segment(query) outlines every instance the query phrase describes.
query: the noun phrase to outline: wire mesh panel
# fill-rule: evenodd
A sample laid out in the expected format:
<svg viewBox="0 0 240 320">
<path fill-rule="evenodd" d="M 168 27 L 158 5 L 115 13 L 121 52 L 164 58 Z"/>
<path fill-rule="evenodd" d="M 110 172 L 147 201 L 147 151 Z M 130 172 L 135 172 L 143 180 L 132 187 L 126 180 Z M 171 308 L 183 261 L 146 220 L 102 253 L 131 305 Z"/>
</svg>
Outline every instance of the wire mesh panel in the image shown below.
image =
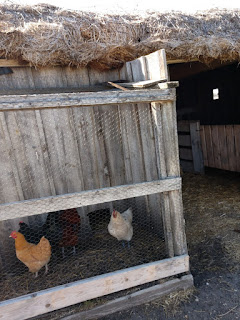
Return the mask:
<svg viewBox="0 0 240 320">
<path fill-rule="evenodd" d="M 180 182 L 173 176 L 173 182 L 167 179 L 159 183 L 161 177 L 167 178 L 172 169 L 164 164 L 166 150 L 170 155 L 167 137 L 159 137 L 159 118 L 168 116 L 161 107 L 156 118 L 152 105 L 146 103 L 76 108 L 34 110 L 0 113 L 0 145 L 3 151 L 1 161 L 0 193 L 4 217 L 0 223 L 0 262 L 2 295 L 0 301 L 45 289 L 151 262 L 158 261 L 173 255 L 173 242 L 177 243 L 178 237 L 173 238 L 170 222 L 172 210 L 181 209 L 181 202 L 178 195 L 167 198 L 167 191 L 180 190 Z M 167 134 L 174 138 L 174 131 L 168 128 Z M 174 222 L 178 228 L 183 228 L 176 218 Z"/>
<path fill-rule="evenodd" d="M 159 208 L 155 207 L 155 216 L 144 206 L 140 209 L 136 204 L 142 200 L 140 197 L 108 203 L 103 203 L 102 208 L 92 211 L 87 207 L 79 209 L 74 208 L 46 214 L 45 223 L 37 223 L 39 216 L 32 216 L 32 224 L 20 220 L 17 231 L 24 235 L 25 239 L 14 233 L 6 251 L 5 250 L 1 274 L 1 301 L 10 298 L 86 278 L 162 259 L 168 257 L 165 248 L 161 216 L 159 212 Z M 46 244 L 41 240 L 42 236 L 49 240 L 51 248 L 51 254 L 47 252 Z M 42 264 L 37 278 L 35 278 L 36 267 L 36 261 Z M 85 217 L 85 222 L 82 218 L 84 209 L 88 213 Z M 45 266 L 48 262 L 48 272 L 45 276 Z M 5 230 L 7 236 L 10 235 L 9 228 Z M 37 245 L 35 246 L 29 245 L 29 243 Z M 11 225 L 10 219 L 7 223 Z M 110 210 L 111 205 L 114 209 Z"/>
</svg>

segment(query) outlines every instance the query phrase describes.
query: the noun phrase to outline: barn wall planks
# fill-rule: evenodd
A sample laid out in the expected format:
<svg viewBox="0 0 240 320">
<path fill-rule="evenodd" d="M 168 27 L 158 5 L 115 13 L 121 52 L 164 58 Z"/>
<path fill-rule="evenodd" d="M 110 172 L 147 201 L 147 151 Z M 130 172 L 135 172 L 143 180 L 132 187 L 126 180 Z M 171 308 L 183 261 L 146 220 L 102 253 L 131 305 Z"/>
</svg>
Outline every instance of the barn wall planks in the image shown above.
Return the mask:
<svg viewBox="0 0 240 320">
<path fill-rule="evenodd" d="M 16 201 L 57 195 L 125 184 L 156 180 L 159 178 L 156 150 L 156 139 L 152 111 L 150 104 L 139 104 L 112 105 L 111 107 L 99 106 L 83 108 L 74 108 L 31 110 L 0 112 L 0 128 L 1 132 L 0 143 L 5 156 L 1 157 L 0 170 L 6 173 L 0 176 L 0 203 L 6 203 Z M 36 69 L 28 67 L 13 68 L 13 74 L 0 76 L 0 94 L 12 93 L 16 90 L 25 90 L 58 89 L 85 87 L 103 82 L 128 78 L 126 65 L 123 69 L 103 73 L 84 68 L 80 69 L 64 68 L 60 67 Z M 141 208 L 145 207 L 147 214 L 145 218 L 153 222 L 159 221 L 158 215 L 161 214 L 160 205 L 161 200 L 159 195 L 138 197 L 136 205 Z M 9 249 L 10 241 L 5 222 L 0 224 L 0 232 L 3 236 L 4 246 Z M 35 217 L 43 223 L 46 215 L 31 217 L 22 219 L 33 227 Z M 9 231 L 18 228 L 19 219 L 10 220 L 7 227 Z M 89 211 L 104 207 L 104 205 L 88 206 Z M 131 70 L 133 78 L 139 77 L 136 70 L 133 66 Z M 156 230 L 161 230 L 162 226 L 155 224 Z"/>
<path fill-rule="evenodd" d="M 178 131 L 178 139 L 179 149 L 180 161 L 183 171 L 189 172 L 204 173 L 204 164 L 202 148 L 206 148 L 206 142 L 203 135 L 202 128 L 200 131 L 200 125 L 199 121 L 191 121 L 186 120 L 182 121 L 178 121 L 177 125 Z"/>
<path fill-rule="evenodd" d="M 201 139 L 203 146 L 204 144 L 203 153 L 205 166 L 226 170 L 240 172 L 240 165 L 239 167 L 240 159 L 239 145 L 240 141 L 240 125 L 201 125 Z"/>
</svg>

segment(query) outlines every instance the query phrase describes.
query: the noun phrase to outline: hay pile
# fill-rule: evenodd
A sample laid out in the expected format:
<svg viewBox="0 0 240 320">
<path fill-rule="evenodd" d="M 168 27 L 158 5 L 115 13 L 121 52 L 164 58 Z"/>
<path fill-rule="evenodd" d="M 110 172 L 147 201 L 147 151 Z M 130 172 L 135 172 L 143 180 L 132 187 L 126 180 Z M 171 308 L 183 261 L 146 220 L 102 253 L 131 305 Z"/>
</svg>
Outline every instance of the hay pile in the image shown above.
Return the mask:
<svg viewBox="0 0 240 320">
<path fill-rule="evenodd" d="M 216 10 L 201 12 L 194 14 L 185 14 L 178 12 L 161 13 L 157 12 L 147 12 L 143 14 L 131 15 L 127 14 L 109 15 L 97 13 L 65 10 L 49 5 L 26 6 L 1 4 L 0 9 L 0 57 L 29 61 L 34 66 L 49 66 L 58 64 L 62 65 L 83 66 L 90 65 L 99 69 L 107 69 L 119 67 L 125 62 L 150 53 L 164 47 L 169 58 L 190 60 L 196 58 L 207 63 L 217 59 L 223 61 L 240 61 L 240 10 Z"/>
</svg>

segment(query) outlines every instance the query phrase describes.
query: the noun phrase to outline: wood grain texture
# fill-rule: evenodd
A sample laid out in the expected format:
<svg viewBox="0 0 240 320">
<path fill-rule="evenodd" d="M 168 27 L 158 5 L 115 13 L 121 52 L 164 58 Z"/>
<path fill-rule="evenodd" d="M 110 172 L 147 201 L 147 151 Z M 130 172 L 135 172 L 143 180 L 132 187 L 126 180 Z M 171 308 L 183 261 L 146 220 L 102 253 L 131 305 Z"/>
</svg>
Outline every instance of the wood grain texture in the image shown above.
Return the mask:
<svg viewBox="0 0 240 320">
<path fill-rule="evenodd" d="M 60 319 L 64 320 L 87 320 L 94 319 L 118 312 L 128 309 L 132 308 L 141 304 L 146 304 L 150 302 L 160 298 L 173 292 L 190 289 L 194 286 L 193 281 L 192 275 L 187 275 L 177 279 L 169 280 L 161 284 L 155 285 L 149 288 L 140 290 L 132 294 L 129 294 L 123 297 L 115 299 L 102 305 L 101 305 L 89 310 L 80 312 Z"/>
<path fill-rule="evenodd" d="M 201 128 L 202 133 L 201 136 L 201 142 L 203 146 L 204 161 L 206 166 L 225 170 L 234 171 L 240 172 L 240 146 L 240 125 L 202 125 Z"/>
<path fill-rule="evenodd" d="M 203 174 L 204 172 L 204 165 L 202 149 L 200 134 L 200 122 L 198 121 L 194 121 L 196 122 L 190 122 L 190 131 L 191 141 L 192 153 L 194 169 L 195 172 Z"/>
<path fill-rule="evenodd" d="M 102 275 L 84 280 L 77 281 L 71 284 L 63 285 L 53 288 L 30 294 L 17 298 L 8 300 L 4 302 L 0 302 L 0 319 L 5 320 L 9 319 L 16 320 L 22 320 L 42 314 L 78 303 L 101 296 L 127 289 L 128 288 L 171 276 L 183 273 L 189 271 L 189 256 L 186 255 L 181 256 L 154 262 Z"/>
<path fill-rule="evenodd" d="M 10 219 L 38 214 L 53 211 L 62 210 L 75 207 L 79 207 L 101 203 L 119 200 L 148 195 L 161 192 L 165 192 L 182 188 L 181 187 L 181 178 L 166 178 L 166 179 L 149 182 L 127 185 L 105 188 L 94 190 L 85 191 L 77 193 L 71 193 L 63 195 L 48 197 L 43 197 L 39 199 L 28 200 L 5 204 L 0 204 L 0 221 Z"/>
<path fill-rule="evenodd" d="M 51 108 L 77 106 L 114 105 L 112 104 L 132 103 L 143 102 L 162 101 L 175 100 L 175 92 L 171 89 L 159 90 L 161 89 L 153 89 L 151 90 L 143 90 L 115 91 L 93 92 L 69 93 L 48 94 L 36 95 L 4 95 L 0 96 L 0 111 L 13 110 L 44 108 Z"/>
</svg>

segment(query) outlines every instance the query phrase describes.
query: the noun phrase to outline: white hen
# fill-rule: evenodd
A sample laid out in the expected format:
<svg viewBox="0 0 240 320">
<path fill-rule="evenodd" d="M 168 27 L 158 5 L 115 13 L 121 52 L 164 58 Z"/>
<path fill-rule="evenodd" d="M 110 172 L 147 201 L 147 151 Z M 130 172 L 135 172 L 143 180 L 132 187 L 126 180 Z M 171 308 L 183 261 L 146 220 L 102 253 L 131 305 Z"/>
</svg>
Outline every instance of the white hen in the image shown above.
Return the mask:
<svg viewBox="0 0 240 320">
<path fill-rule="evenodd" d="M 124 240 L 129 242 L 132 238 L 133 234 L 132 219 L 133 216 L 131 207 L 126 210 L 122 214 L 115 210 L 113 210 L 110 221 L 108 225 L 108 230 L 111 235 L 119 240 Z"/>
</svg>

